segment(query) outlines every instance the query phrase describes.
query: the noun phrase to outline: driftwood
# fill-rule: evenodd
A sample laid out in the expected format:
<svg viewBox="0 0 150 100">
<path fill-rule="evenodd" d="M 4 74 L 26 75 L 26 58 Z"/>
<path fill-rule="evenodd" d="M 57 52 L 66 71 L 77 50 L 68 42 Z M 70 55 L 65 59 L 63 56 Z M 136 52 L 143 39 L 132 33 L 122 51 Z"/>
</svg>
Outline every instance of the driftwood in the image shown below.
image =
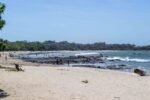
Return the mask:
<svg viewBox="0 0 150 100">
<path fill-rule="evenodd" d="M 20 68 L 21 66 L 21 65 L 14 63 L 16 64 L 14 64 L 17 71 L 22 71 L 24 70 Z"/>
</svg>

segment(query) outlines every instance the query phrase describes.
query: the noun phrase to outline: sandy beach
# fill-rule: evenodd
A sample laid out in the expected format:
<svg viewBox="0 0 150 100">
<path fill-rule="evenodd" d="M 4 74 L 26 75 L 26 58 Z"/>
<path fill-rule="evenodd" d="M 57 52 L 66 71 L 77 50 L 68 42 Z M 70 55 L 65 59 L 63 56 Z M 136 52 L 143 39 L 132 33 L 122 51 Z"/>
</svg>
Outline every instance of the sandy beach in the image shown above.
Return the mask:
<svg viewBox="0 0 150 100">
<path fill-rule="evenodd" d="M 90 68 L 68 67 L 63 66 L 43 65 L 38 65 L 30 64 L 26 65 L 25 61 L 22 67 L 25 71 L 23 72 L 6 71 L 5 69 L 0 69 L 0 89 L 6 91 L 4 92 L 8 95 L 7 96 L 2 98 L 0 96 L 0 100 L 150 100 L 150 95 L 149 97 L 150 89 L 150 77 L 148 76 L 142 77 L 132 73 L 115 71 Z M 21 63 L 21 61 L 11 59 L 7 59 L 9 63 L 5 66 L 9 67 L 8 66 L 12 67 L 12 65 L 8 65 L 11 63 L 15 61 L 17 61 Z M 4 66 L 4 61 L 3 64 Z"/>
<path fill-rule="evenodd" d="M 0 100 L 150 100 L 150 13 L 150 0 L 1 0 L 0 3 Z"/>
</svg>

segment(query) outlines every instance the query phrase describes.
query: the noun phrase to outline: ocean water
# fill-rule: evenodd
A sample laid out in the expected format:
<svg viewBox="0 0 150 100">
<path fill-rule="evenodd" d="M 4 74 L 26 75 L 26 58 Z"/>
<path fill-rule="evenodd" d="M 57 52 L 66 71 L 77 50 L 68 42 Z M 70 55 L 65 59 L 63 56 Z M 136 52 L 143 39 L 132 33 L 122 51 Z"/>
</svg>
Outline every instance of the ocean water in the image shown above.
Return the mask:
<svg viewBox="0 0 150 100">
<path fill-rule="evenodd" d="M 109 56 L 108 57 L 107 59 L 110 60 L 114 60 L 115 61 L 111 63 L 116 64 L 126 64 L 128 67 L 133 68 L 139 68 L 145 70 L 150 71 L 150 51 L 109 51 L 107 52 L 103 52 L 101 53 L 105 56 Z M 107 62 L 110 63 L 109 61 Z"/>
<path fill-rule="evenodd" d="M 103 55 L 105 59 L 104 58 L 105 64 L 106 65 L 117 65 L 121 64 L 128 65 L 126 66 L 132 69 L 137 68 L 139 68 L 145 70 L 150 71 L 150 51 L 119 51 L 113 50 L 115 51 L 58 51 L 36 52 L 31 53 L 24 55 L 20 55 L 20 57 L 31 58 L 40 58 L 57 57 L 62 57 L 77 56 L 81 55 L 88 56 L 92 56 L 90 55 L 94 56 Z M 100 65 L 100 63 L 96 63 L 93 65 Z"/>
</svg>

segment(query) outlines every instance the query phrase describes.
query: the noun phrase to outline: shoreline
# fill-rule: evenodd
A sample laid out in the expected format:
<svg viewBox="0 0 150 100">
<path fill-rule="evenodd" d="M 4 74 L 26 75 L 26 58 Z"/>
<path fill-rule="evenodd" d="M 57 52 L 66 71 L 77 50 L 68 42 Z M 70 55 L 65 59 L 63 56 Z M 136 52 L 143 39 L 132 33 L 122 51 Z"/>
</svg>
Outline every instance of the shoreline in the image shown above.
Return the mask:
<svg viewBox="0 0 150 100">
<path fill-rule="evenodd" d="M 4 69 L 0 69 L 0 89 L 4 91 L 4 92 L 9 95 L 3 98 L 0 97 L 0 99 L 5 100 L 150 100 L 149 94 L 150 92 L 150 76 L 146 76 L 142 77 L 136 74 L 127 72 L 118 71 L 102 69 L 93 68 L 77 67 L 69 67 L 62 65 L 58 66 L 56 65 L 52 65 L 40 64 L 40 65 L 22 61 L 22 60 L 8 58 L 7 63 L 7 65 L 4 60 L 5 59 L 1 59 L 0 62 L 1 64 L 2 62 L 4 66 L 10 67 L 14 67 L 13 63 L 17 62 L 18 63 L 22 65 L 22 69 L 24 69 L 24 72 L 20 71 L 19 72 L 13 71 L 7 71 Z"/>
<path fill-rule="evenodd" d="M 143 71 L 147 74 L 149 74 L 150 72 L 150 68 L 149 70 L 148 64 L 150 64 L 150 60 L 148 59 L 137 58 L 131 57 L 131 58 L 127 56 L 123 57 L 115 56 L 111 56 L 107 54 L 104 54 L 109 51 L 107 51 L 104 53 L 104 51 L 87 51 L 83 52 L 75 51 L 67 51 L 67 53 L 63 51 L 57 51 L 41 52 L 37 53 L 37 50 L 36 52 L 28 53 L 30 52 L 18 56 L 18 58 L 27 62 L 37 63 L 41 64 L 45 63 L 44 64 L 60 65 L 66 65 L 74 67 L 82 67 L 103 69 L 107 69 L 123 71 L 133 72 L 137 69 Z M 132 55 L 133 55 L 137 53 L 131 53 Z M 117 51 L 111 51 L 115 53 Z M 110 50 L 109 52 L 110 53 Z"/>
</svg>

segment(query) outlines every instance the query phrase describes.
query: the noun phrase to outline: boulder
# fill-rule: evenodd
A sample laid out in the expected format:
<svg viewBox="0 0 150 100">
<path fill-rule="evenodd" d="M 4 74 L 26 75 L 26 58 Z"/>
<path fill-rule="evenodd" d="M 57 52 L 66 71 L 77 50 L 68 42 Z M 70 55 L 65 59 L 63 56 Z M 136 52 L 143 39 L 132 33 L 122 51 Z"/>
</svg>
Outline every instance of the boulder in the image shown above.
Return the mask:
<svg viewBox="0 0 150 100">
<path fill-rule="evenodd" d="M 140 69 L 134 69 L 134 73 L 135 73 L 141 76 L 146 76 L 146 75 L 145 71 L 144 71 Z"/>
</svg>

